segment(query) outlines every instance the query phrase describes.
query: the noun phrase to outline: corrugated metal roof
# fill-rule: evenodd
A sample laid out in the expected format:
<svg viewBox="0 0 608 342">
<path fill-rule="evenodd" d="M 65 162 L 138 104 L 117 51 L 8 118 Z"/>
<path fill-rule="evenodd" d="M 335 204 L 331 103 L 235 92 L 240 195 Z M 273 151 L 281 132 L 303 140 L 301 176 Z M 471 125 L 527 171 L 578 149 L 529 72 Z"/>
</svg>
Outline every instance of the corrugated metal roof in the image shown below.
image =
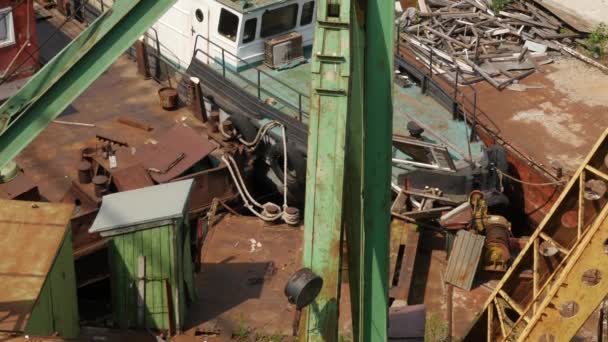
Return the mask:
<svg viewBox="0 0 608 342">
<path fill-rule="evenodd" d="M 186 209 L 191 189 L 194 181 L 191 179 L 153 186 L 140 189 L 112 194 L 103 197 L 101 208 L 92 226 L 89 230 L 90 233 L 100 233 L 103 235 L 112 235 L 110 234 L 104 234 L 118 229 L 181 217 Z"/>
<path fill-rule="evenodd" d="M 23 331 L 28 323 L 32 309 L 38 297 L 64 238 L 74 207 L 68 204 L 45 203 L 33 202 L 0 200 L 0 283 L 2 287 L 0 294 L 0 331 Z"/>
<path fill-rule="evenodd" d="M 474 278 L 480 259 L 485 240 L 485 236 L 480 235 L 464 230 L 460 230 L 457 234 L 453 247 L 450 254 L 446 271 L 445 281 L 465 290 L 470 290 L 472 286 Z"/>
</svg>

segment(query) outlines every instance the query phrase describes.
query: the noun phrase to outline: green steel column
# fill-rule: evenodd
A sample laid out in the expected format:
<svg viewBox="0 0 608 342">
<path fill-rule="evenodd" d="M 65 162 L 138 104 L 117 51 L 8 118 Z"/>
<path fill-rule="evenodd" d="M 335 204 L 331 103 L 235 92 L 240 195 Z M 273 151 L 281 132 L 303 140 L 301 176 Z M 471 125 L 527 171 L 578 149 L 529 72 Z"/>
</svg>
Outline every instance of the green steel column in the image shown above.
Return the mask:
<svg viewBox="0 0 608 342">
<path fill-rule="evenodd" d="M 311 83 L 311 111 L 309 121 L 309 139 L 308 144 L 304 253 L 303 264 L 322 277 L 324 282 L 321 292 L 315 301 L 304 310 L 301 319 L 299 336 L 301 341 L 331 341 L 337 341 L 340 278 L 341 238 L 343 210 L 344 165 L 350 67 L 350 41 L 349 22 L 351 9 L 349 0 L 333 1 L 319 0 L 317 8 L 317 21 L 311 65 L 312 78 Z"/>
<path fill-rule="evenodd" d="M 116 1 L 110 9 L 94 22 L 35 75 L 29 81 L 19 92 L 5 102 L 0 108 L 0 169 L 19 154 L 41 131 L 84 91 L 167 10 L 174 4 L 176 0 L 131 0 L 127 1 Z"/>
<path fill-rule="evenodd" d="M 324 278 L 324 287 L 319 297 L 303 314 L 300 341 L 335 341 L 337 337 L 341 245 L 341 230 L 345 226 L 349 263 L 349 273 L 354 335 L 356 341 L 386 341 L 388 321 L 388 270 L 389 250 L 391 145 L 392 127 L 392 39 L 393 5 L 391 1 L 369 0 L 340 1 L 336 0 L 320 0 L 318 4 L 318 19 L 313 50 L 311 112 L 309 132 L 308 165 L 306 201 L 304 264 Z M 333 6 L 340 6 L 340 18 L 330 18 L 326 11 Z"/>
<path fill-rule="evenodd" d="M 390 189 L 392 160 L 391 156 L 392 136 L 392 115 L 393 111 L 392 92 L 394 63 L 393 40 L 394 2 L 383 0 L 368 0 L 366 19 L 365 84 L 364 149 L 364 164 L 363 209 L 365 242 L 364 246 L 363 305 L 359 336 L 359 341 L 387 341 L 388 315 L 388 276 L 390 229 Z"/>
<path fill-rule="evenodd" d="M 347 177 L 344 187 L 349 189 L 350 196 L 344 199 L 347 207 L 345 216 L 351 298 L 353 317 L 353 333 L 356 341 L 387 341 L 388 313 L 388 274 L 390 230 L 390 187 L 392 128 L 393 22 L 393 2 L 378 0 L 355 0 L 352 24 L 353 69 L 349 107 L 347 158 Z"/>
</svg>

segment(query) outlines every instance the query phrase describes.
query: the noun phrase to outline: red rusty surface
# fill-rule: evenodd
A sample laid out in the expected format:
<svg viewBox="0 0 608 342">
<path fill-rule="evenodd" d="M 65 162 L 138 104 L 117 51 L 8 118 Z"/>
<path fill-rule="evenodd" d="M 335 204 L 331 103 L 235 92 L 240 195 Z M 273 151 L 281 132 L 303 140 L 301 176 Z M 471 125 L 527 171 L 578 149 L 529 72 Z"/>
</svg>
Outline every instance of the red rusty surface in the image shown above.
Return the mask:
<svg viewBox="0 0 608 342">
<path fill-rule="evenodd" d="M 31 201 L 40 201 L 40 195 L 37 187 L 30 178 L 22 171 L 20 171 L 15 178 L 10 181 L 6 183 L 0 183 L 0 199 L 9 199 Z"/>
<path fill-rule="evenodd" d="M 141 164 L 137 164 L 132 166 L 126 167 L 112 172 L 113 181 L 118 191 L 126 191 L 133 190 L 145 187 L 154 185 L 154 182 L 148 173 Z"/>
<path fill-rule="evenodd" d="M 215 321 L 222 330 L 235 331 L 240 327 L 246 327 L 260 333 L 271 335 L 290 335 L 292 330 L 292 320 L 296 308 L 289 304 L 284 294 L 284 287 L 290 275 L 301 267 L 303 234 L 302 227 L 296 228 L 282 224 L 269 225 L 255 217 L 235 216 L 230 215 L 225 217 L 209 231 L 203 247 L 201 272 L 197 278 L 199 298 L 189 313 L 187 325 L 191 328 L 185 333 L 191 335 L 205 322 Z M 350 319 L 349 306 L 340 308 L 341 330 L 350 328 Z M 341 299 L 344 304 L 349 303 L 348 291 L 344 292 Z M 343 289 L 347 289 L 348 284 L 344 284 Z"/>
<path fill-rule="evenodd" d="M 447 288 L 444 275 L 447 267 L 447 256 L 445 250 L 445 239 L 443 235 L 429 231 L 422 230 L 414 271 L 412 287 L 408 301 L 408 305 L 425 304 L 427 313 L 427 326 L 430 320 L 434 321 L 435 329 L 440 330 L 441 326 L 445 327 L 447 320 L 446 304 Z M 478 273 L 470 292 L 456 287 L 453 288 L 453 324 L 452 329 L 453 335 L 457 340 L 461 338 L 475 316 L 483 307 L 485 301 L 491 293 L 491 289 L 496 280 L 486 277 L 485 273 Z"/>
<path fill-rule="evenodd" d="M 229 216 L 223 219 L 209 231 L 203 249 L 201 273 L 197 280 L 200 297 L 198 302 L 194 304 L 189 317 L 192 326 L 217 318 L 234 323 L 236 329 L 239 325 L 239 320 L 245 320 L 244 324 L 252 328 L 264 328 L 271 332 L 287 333 L 291 331 L 291 319 L 296 309 L 288 304 L 283 290 L 289 276 L 300 267 L 302 250 L 302 229 L 283 225 L 269 226 L 257 218 Z M 274 268 L 274 274 L 269 274 L 268 268 Z"/>
<path fill-rule="evenodd" d="M 190 197 L 190 213 L 198 213 L 207 208 L 211 205 L 213 199 L 217 198 L 223 201 L 230 200 L 237 197 L 238 193 L 226 165 L 222 164 L 218 167 L 185 176 L 172 181 L 177 181 L 187 179 L 194 179 L 195 181 Z"/>
<path fill-rule="evenodd" d="M 216 147 L 204 136 L 203 136 L 190 127 L 178 124 L 168 130 L 155 136 L 157 143 L 144 145 L 136 153 L 141 161 L 145 168 L 154 168 L 161 171 L 168 170 L 163 173 L 151 173 L 152 178 L 159 183 L 164 183 L 179 176 L 213 151 Z M 172 162 L 174 164 L 183 153 L 183 158 L 171 167 Z"/>
<path fill-rule="evenodd" d="M 71 185 L 71 179 L 77 179 L 77 166 L 80 161 L 80 149 L 87 147 L 103 146 L 94 139 L 95 135 L 108 136 L 124 140 L 131 146 L 142 144 L 150 137 L 150 133 L 118 122 L 117 118 L 127 116 L 132 119 L 150 126 L 159 131 L 165 130 L 180 122 L 195 126 L 200 133 L 205 129 L 196 121 L 186 108 L 180 108 L 170 113 L 159 108 L 157 92 L 161 85 L 151 80 L 144 80 L 137 73 L 137 67 L 128 57 L 122 56 L 87 89 L 61 116 L 60 120 L 94 124 L 96 127 L 88 127 L 54 124 L 49 125 L 17 158 L 18 163 L 39 187 L 41 195 L 51 201 L 59 201 Z M 39 33 L 49 35 L 57 27 L 61 26 L 61 32 L 51 42 L 49 50 L 57 51 L 83 30 L 84 25 L 73 20 L 64 23 L 65 18 L 56 10 L 48 10 L 53 16 L 46 20 Z"/>
</svg>

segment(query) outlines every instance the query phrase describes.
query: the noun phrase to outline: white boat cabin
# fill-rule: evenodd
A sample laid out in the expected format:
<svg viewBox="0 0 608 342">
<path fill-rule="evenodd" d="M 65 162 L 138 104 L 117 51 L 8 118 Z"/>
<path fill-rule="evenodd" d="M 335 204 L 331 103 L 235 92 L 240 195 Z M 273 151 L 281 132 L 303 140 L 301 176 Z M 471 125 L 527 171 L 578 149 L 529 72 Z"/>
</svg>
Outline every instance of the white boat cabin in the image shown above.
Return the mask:
<svg viewBox="0 0 608 342">
<path fill-rule="evenodd" d="M 204 62 L 213 59 L 221 63 L 223 50 L 223 57 L 227 66 L 234 68 L 242 67 L 246 63 L 256 63 L 265 59 L 265 41 L 296 31 L 303 36 L 301 40 L 303 47 L 312 45 L 316 11 L 315 0 L 179 0 L 148 32 L 151 38 L 158 40 L 161 54 L 182 69 L 187 68 L 195 52 L 197 58 Z M 157 42 L 147 42 L 153 46 Z"/>
</svg>

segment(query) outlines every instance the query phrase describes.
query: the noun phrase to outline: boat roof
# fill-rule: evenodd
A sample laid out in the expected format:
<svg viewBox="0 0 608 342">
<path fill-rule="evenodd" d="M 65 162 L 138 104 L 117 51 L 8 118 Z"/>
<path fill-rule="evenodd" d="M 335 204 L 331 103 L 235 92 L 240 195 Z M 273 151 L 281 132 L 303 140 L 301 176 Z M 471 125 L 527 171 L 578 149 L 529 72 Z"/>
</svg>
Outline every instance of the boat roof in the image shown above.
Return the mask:
<svg viewBox="0 0 608 342">
<path fill-rule="evenodd" d="M 74 207 L 68 204 L 0 200 L 0 216 L 2 220 L 0 227 L 0 283 L 4 287 L 0 294 L 0 299 L 2 315 L 0 319 L 0 330 L 20 332 L 25 330 L 32 311 L 65 237 Z"/>
<path fill-rule="evenodd" d="M 247 13 L 265 8 L 271 6 L 278 4 L 285 3 L 289 2 L 291 0 L 216 0 L 220 3 L 237 11 L 241 13 Z"/>
</svg>

